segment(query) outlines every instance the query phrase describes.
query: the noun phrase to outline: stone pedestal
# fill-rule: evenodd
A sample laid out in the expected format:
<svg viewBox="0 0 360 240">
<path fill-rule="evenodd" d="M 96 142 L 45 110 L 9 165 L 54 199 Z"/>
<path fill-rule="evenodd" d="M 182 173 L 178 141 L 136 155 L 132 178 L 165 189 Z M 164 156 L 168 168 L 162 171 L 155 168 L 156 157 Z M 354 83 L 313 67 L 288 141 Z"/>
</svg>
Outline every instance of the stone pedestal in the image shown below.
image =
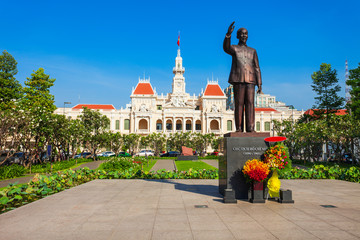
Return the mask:
<svg viewBox="0 0 360 240">
<path fill-rule="evenodd" d="M 264 194 L 263 182 L 253 182 L 251 188 L 251 193 L 250 202 L 253 203 L 265 203 Z"/>
<path fill-rule="evenodd" d="M 292 191 L 288 189 L 287 190 L 281 189 L 280 190 L 280 195 L 279 202 L 282 203 L 294 203 L 294 200 L 292 198 Z"/>
<path fill-rule="evenodd" d="M 237 132 L 233 133 L 225 134 L 220 147 L 223 154 L 224 155 L 219 157 L 219 191 L 224 197 L 224 202 L 233 202 L 237 199 L 249 200 L 249 193 L 250 185 L 247 183 L 242 171 L 244 165 L 246 161 L 254 158 L 261 159 L 263 154 L 267 148 L 264 138 L 269 137 L 270 133 L 243 133 Z"/>
</svg>

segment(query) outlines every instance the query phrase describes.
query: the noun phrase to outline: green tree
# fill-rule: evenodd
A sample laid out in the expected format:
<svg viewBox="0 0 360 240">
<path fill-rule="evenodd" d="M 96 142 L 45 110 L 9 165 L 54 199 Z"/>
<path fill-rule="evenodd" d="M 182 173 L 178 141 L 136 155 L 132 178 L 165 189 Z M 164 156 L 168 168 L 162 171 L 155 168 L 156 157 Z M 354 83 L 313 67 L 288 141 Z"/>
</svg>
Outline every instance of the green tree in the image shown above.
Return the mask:
<svg viewBox="0 0 360 240">
<path fill-rule="evenodd" d="M 16 80 L 15 76 L 17 73 L 17 62 L 7 51 L 3 51 L 2 55 L 0 55 L 0 110 L 8 109 L 14 107 L 15 103 L 22 95 L 22 87 L 20 83 Z"/>
<path fill-rule="evenodd" d="M 219 151 L 219 146 L 220 144 L 223 139 L 223 137 L 219 137 L 215 136 L 214 137 L 211 142 L 211 147 L 212 147 L 214 151 Z"/>
<path fill-rule="evenodd" d="M 14 108 L 9 109 L 0 111 L 0 153 L 7 153 L 4 159 L 1 158 L 0 165 L 4 164 L 8 158 L 12 156 L 16 151 L 22 150 L 20 147 L 24 137 L 25 137 L 24 132 L 28 130 L 30 125 L 30 121 L 28 119 L 26 114 L 18 109 Z"/>
<path fill-rule="evenodd" d="M 350 73 L 349 78 L 346 82 L 347 85 L 351 86 L 351 88 L 350 92 L 351 98 L 350 102 L 347 103 L 347 108 L 351 110 L 351 113 L 355 118 L 360 120 L 360 64 L 359 62 L 359 66 L 355 69 L 350 70 L 349 73 Z"/>
<path fill-rule="evenodd" d="M 110 132 L 109 134 L 110 138 L 110 149 L 117 155 L 118 155 L 123 145 L 124 141 L 123 142 L 123 137 L 119 132 L 113 133 Z"/>
<path fill-rule="evenodd" d="M 140 135 L 133 133 L 126 135 L 123 136 L 125 149 L 129 149 L 130 153 L 133 155 L 137 150 L 139 143 L 140 139 Z"/>
<path fill-rule="evenodd" d="M 81 145 L 82 144 L 85 133 L 85 128 L 80 119 L 72 119 L 71 121 L 70 119 L 69 127 L 68 132 L 69 130 L 69 138 L 68 140 L 71 148 L 72 154 L 72 159 L 74 156 L 77 152 L 77 150 Z"/>
<path fill-rule="evenodd" d="M 54 96 L 50 92 L 50 87 L 54 86 L 55 79 L 50 78 L 50 76 L 45 73 L 43 68 L 39 68 L 39 69 L 30 75 L 32 76 L 25 81 L 24 93 L 24 97 L 22 98 L 20 103 L 22 108 L 29 112 L 31 118 L 32 128 L 32 133 L 34 137 L 35 141 L 35 145 L 40 149 L 47 145 L 51 136 L 52 132 L 50 121 L 51 121 L 51 115 L 57 107 L 54 104 Z"/>
<path fill-rule="evenodd" d="M 160 153 L 164 148 L 166 142 L 166 138 L 164 134 L 160 133 L 150 133 L 152 134 L 148 135 L 149 139 L 149 142 L 151 147 L 154 151 L 156 156 L 159 156 Z"/>
<path fill-rule="evenodd" d="M 146 136 L 141 136 L 140 139 L 140 148 L 142 149 L 146 149 L 149 145 L 150 144 L 148 135 Z"/>
<path fill-rule="evenodd" d="M 95 160 L 96 152 L 99 147 L 102 146 L 103 142 L 106 141 L 107 134 L 106 132 L 107 128 L 110 123 L 110 120 L 104 115 L 103 115 L 98 111 L 91 110 L 85 107 L 83 107 L 83 111 L 81 116 L 80 117 L 81 120 L 85 130 L 84 133 L 83 141 L 84 147 L 92 151 L 93 155 L 93 159 Z"/>
<path fill-rule="evenodd" d="M 66 151 L 70 142 L 69 141 L 71 132 L 70 131 L 70 120 L 66 119 L 65 115 L 51 114 L 50 125 L 51 129 L 51 133 L 49 142 L 54 148 L 55 149 L 56 148 L 58 155 L 58 160 L 64 160 Z"/>
<path fill-rule="evenodd" d="M 321 116 L 321 115 L 325 114 L 327 123 L 329 123 L 329 115 L 342 107 L 344 102 L 344 98 L 340 97 L 337 93 L 341 91 L 341 87 L 338 83 L 337 73 L 335 69 L 332 69 L 330 64 L 322 63 L 320 66 L 320 70 L 313 73 L 311 77 L 314 83 L 311 85 L 312 89 L 317 95 L 315 98 L 315 105 L 312 107 L 318 110 L 316 114 Z"/>
</svg>

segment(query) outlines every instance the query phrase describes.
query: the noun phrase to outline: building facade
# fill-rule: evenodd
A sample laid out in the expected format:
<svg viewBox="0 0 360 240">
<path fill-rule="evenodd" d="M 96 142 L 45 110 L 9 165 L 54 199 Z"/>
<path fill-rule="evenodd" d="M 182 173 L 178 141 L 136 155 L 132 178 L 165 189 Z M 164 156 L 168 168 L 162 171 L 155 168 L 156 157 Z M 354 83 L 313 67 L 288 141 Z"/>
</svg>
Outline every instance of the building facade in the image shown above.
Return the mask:
<svg viewBox="0 0 360 240">
<path fill-rule="evenodd" d="M 76 119 L 81 113 L 83 107 L 98 110 L 110 119 L 110 130 L 124 134 L 136 133 L 142 135 L 147 135 L 154 132 L 158 132 L 166 134 L 181 132 L 188 132 L 213 133 L 220 136 L 224 134 L 235 130 L 234 115 L 233 109 L 229 106 L 233 95 L 231 90 L 222 90 L 217 81 L 212 80 L 208 81 L 204 91 L 197 96 L 186 93 L 186 84 L 184 75 L 185 71 L 182 58 L 180 53 L 180 49 L 178 49 L 173 70 L 174 76 L 172 80 L 172 92 L 165 95 L 157 93 L 150 82 L 150 79 L 139 79 L 137 85 L 133 89 L 130 95 L 131 103 L 127 104 L 125 108 L 117 109 L 112 105 L 88 104 L 79 104 L 71 108 L 58 108 L 55 112 L 59 114 L 64 114 L 69 118 Z M 304 113 L 293 109 L 281 108 L 277 110 L 275 105 L 271 108 L 273 102 L 268 100 L 266 105 L 259 105 L 255 108 L 256 114 L 256 131 L 263 132 L 272 132 L 272 120 L 276 119 L 281 120 L 290 118 L 297 119 Z M 263 94 L 265 97 L 272 96 Z"/>
</svg>

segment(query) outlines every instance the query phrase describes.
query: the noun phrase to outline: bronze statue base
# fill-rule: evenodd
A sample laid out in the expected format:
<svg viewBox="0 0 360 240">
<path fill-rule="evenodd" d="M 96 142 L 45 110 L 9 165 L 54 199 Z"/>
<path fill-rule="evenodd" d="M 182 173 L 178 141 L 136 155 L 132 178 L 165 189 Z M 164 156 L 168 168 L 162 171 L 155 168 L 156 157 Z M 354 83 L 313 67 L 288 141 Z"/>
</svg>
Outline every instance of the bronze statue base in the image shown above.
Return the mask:
<svg viewBox="0 0 360 240">
<path fill-rule="evenodd" d="M 265 138 L 270 137 L 270 133 L 268 132 L 232 132 L 224 134 L 224 137 L 263 137 Z"/>
</svg>

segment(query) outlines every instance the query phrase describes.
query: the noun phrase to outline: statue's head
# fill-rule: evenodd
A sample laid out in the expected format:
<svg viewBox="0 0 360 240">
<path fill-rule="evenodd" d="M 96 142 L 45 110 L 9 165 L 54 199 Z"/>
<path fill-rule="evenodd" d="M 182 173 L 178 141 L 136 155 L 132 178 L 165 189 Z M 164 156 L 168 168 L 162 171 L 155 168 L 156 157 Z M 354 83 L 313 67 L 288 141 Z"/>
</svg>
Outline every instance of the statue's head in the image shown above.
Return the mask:
<svg viewBox="0 0 360 240">
<path fill-rule="evenodd" d="M 246 44 L 248 37 L 248 32 L 246 28 L 240 28 L 237 32 L 237 37 L 241 43 Z"/>
</svg>

